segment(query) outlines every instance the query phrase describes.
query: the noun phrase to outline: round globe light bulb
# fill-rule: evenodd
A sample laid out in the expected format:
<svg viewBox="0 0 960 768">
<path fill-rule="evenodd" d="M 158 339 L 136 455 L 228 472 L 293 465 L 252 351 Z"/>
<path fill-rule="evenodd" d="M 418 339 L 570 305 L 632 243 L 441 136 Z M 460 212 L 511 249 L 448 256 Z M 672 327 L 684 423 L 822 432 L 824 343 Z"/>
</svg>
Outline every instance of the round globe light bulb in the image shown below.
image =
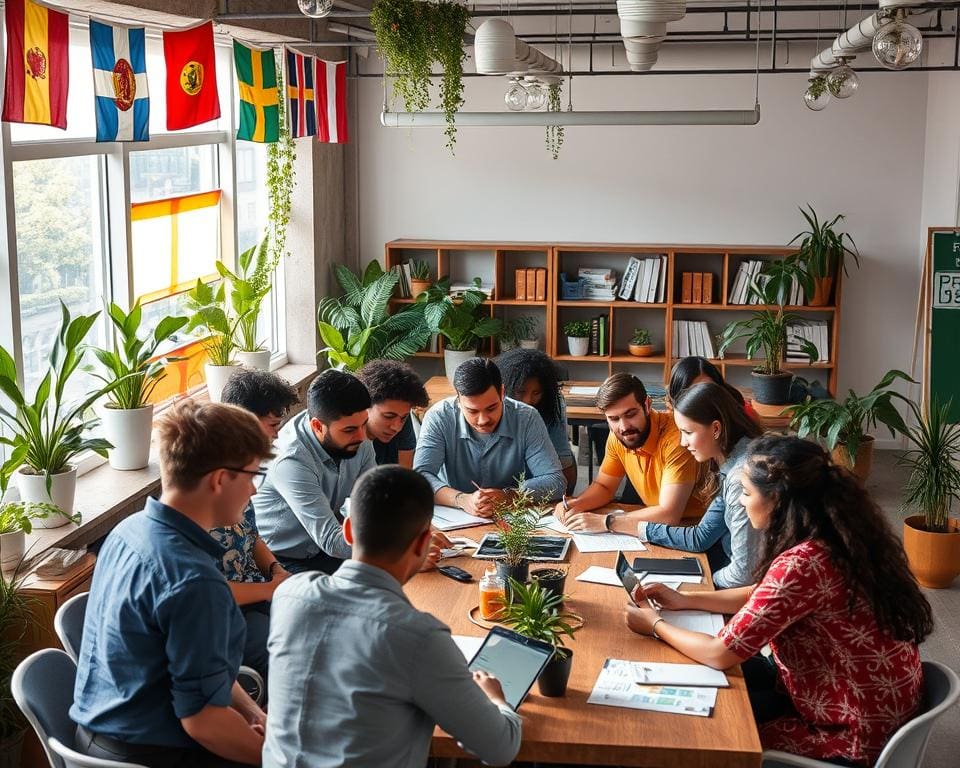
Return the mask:
<svg viewBox="0 0 960 768">
<path fill-rule="evenodd" d="M 845 64 L 832 71 L 827 78 L 827 85 L 831 95 L 839 99 L 843 99 L 851 97 L 857 90 L 860 84 L 859 77 L 853 69 Z"/>
<path fill-rule="evenodd" d="M 897 20 L 882 27 L 873 39 L 872 48 L 874 54 L 879 63 L 885 68 L 893 70 L 903 70 L 918 59 L 922 52 L 923 44 L 921 33 L 914 27 L 902 21 L 899 14 Z"/>
<path fill-rule="evenodd" d="M 831 98 L 825 77 L 822 76 L 810 81 L 808 88 L 804 93 L 803 100 L 806 107 L 814 111 L 821 111 L 827 106 Z"/>
<path fill-rule="evenodd" d="M 506 105 L 510 110 L 517 111 L 521 111 L 526 108 L 528 101 L 528 97 L 527 90 L 515 80 L 512 80 L 510 85 L 504 96 Z"/>
<path fill-rule="evenodd" d="M 547 91 L 538 83 L 533 83 L 527 87 L 527 102 L 526 107 L 530 110 L 540 110 L 546 105 L 547 97 Z"/>
<path fill-rule="evenodd" d="M 330 14 L 334 7 L 334 0 L 298 0 L 299 10 L 305 15 L 312 18 L 321 18 Z"/>
</svg>

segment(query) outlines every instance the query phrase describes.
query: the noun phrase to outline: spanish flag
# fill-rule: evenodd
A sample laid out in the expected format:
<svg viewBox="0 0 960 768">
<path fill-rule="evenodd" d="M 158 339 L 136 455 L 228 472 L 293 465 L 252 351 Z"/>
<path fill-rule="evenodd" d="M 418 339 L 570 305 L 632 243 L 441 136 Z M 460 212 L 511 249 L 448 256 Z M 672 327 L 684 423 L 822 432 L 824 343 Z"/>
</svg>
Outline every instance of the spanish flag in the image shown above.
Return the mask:
<svg viewBox="0 0 960 768">
<path fill-rule="evenodd" d="M 265 143 L 273 143 L 279 141 L 279 100 L 277 84 L 276 63 L 273 50 L 253 48 L 234 40 L 233 44 L 234 58 L 240 99 L 239 124 L 237 139 Z"/>
<path fill-rule="evenodd" d="M 69 74 L 68 41 L 68 14 L 54 10 L 28 0 L 6 0 L 5 23 L 7 42 L 5 88 L 2 119 L 8 122 L 44 124 L 66 129 L 67 93 Z"/>
</svg>

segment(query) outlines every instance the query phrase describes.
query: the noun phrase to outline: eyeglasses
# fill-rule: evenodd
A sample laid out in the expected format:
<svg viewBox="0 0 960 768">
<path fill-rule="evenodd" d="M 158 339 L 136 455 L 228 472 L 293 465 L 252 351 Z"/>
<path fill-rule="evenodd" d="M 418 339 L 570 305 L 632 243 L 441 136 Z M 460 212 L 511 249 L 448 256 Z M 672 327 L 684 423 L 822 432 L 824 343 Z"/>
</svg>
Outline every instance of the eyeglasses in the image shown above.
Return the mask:
<svg viewBox="0 0 960 768">
<path fill-rule="evenodd" d="M 241 468 L 229 467 L 222 467 L 219 469 L 222 469 L 233 472 L 246 474 L 262 478 L 265 478 L 267 473 L 265 469 L 249 470 Z"/>
</svg>

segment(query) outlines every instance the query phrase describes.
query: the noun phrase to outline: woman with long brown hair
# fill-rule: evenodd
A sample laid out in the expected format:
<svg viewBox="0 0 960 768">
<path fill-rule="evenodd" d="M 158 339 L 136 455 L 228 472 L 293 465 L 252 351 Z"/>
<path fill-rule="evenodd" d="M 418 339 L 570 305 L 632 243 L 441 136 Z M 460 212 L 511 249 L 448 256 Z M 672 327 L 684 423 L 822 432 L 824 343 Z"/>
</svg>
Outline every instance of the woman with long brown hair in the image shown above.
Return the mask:
<svg viewBox="0 0 960 768">
<path fill-rule="evenodd" d="M 932 611 L 908 568 L 902 547 L 877 505 L 849 472 L 831 464 L 825 451 L 816 444 L 793 437 L 763 437 L 750 444 L 742 478 L 744 506 L 754 528 L 763 531 L 754 585 L 708 593 L 680 593 L 658 584 L 642 588 L 644 596 L 662 608 L 704 610 L 734 615 L 717 637 L 672 626 L 643 600 L 626 610 L 629 629 L 661 639 L 695 660 L 721 670 L 742 663 L 763 746 L 848 765 L 871 765 L 895 730 L 913 716 L 921 700 L 922 678 L 918 646 L 933 629 Z M 772 650 L 773 664 L 757 654 L 767 643 Z"/>
</svg>

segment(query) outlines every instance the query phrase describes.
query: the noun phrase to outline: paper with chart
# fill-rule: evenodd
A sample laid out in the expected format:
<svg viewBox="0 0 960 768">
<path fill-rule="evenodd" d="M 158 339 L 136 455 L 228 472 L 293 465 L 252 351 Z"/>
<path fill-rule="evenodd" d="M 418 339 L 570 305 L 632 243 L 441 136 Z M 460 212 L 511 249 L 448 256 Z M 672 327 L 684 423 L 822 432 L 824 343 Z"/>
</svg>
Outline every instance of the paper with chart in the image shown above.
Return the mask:
<svg viewBox="0 0 960 768">
<path fill-rule="evenodd" d="M 460 509 L 435 504 L 432 523 L 435 528 L 442 531 L 446 531 L 475 526 L 491 524 L 490 519 L 472 515 Z"/>
<path fill-rule="evenodd" d="M 613 659 L 607 659 L 588 700 L 590 704 L 602 705 L 707 717 L 711 715 L 717 699 L 717 687 L 687 686 L 641 683 L 645 676 L 637 671 L 640 666 L 651 666 L 644 663 Z M 663 666 L 691 666 L 687 665 L 658 665 Z"/>
<path fill-rule="evenodd" d="M 557 532 L 569 534 L 580 552 L 587 553 L 629 551 L 647 551 L 644 545 L 636 536 L 612 532 L 585 533 L 571 532 L 553 515 L 549 515 L 542 518 L 540 522 L 541 526 Z"/>
</svg>

